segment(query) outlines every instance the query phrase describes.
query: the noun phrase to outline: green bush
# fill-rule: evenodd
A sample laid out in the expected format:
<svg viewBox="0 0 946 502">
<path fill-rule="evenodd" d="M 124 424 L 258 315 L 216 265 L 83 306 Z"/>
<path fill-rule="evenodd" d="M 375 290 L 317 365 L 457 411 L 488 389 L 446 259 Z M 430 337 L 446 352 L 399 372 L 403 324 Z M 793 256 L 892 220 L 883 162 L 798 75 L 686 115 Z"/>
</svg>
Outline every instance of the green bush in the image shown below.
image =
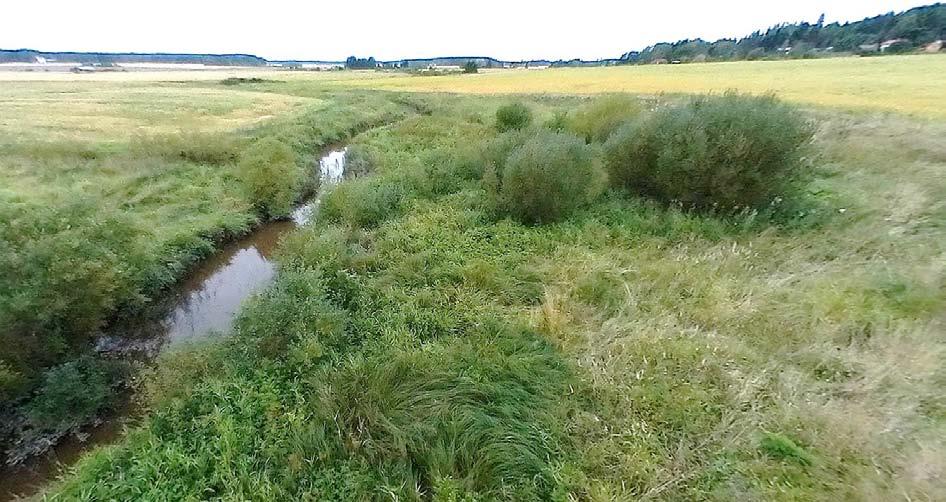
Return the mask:
<svg viewBox="0 0 946 502">
<path fill-rule="evenodd" d="M 392 216 L 396 215 L 405 196 L 405 191 L 399 182 L 381 177 L 366 177 L 347 181 L 336 187 L 323 198 L 320 210 L 322 217 L 329 221 L 345 223 L 363 228 L 373 228 Z"/>
<path fill-rule="evenodd" d="M 27 413 L 31 426 L 39 430 L 62 431 L 89 421 L 113 403 L 115 398 L 112 388 L 119 380 L 121 374 L 120 367 L 115 363 L 86 356 L 55 367 L 46 372 L 43 378 L 43 383 L 34 399 L 27 405 Z"/>
<path fill-rule="evenodd" d="M 526 106 L 520 103 L 512 103 L 499 108 L 496 113 L 496 127 L 500 132 L 504 132 L 512 130 L 521 130 L 531 125 L 533 118 L 531 110 Z"/>
<path fill-rule="evenodd" d="M 274 138 L 267 137 L 256 142 L 243 154 L 237 169 L 238 175 L 248 191 L 256 209 L 262 214 L 269 217 L 281 217 L 287 215 L 291 209 L 303 180 L 303 174 L 296 162 L 296 155 L 290 147 Z"/>
<path fill-rule="evenodd" d="M 540 130 L 511 151 L 501 166 L 492 166 L 490 175 L 484 178 L 488 189 L 492 194 L 498 210 L 529 224 L 552 222 L 560 219 L 576 208 L 590 202 L 602 192 L 606 178 L 593 149 L 580 138 L 571 134 Z"/>
<path fill-rule="evenodd" d="M 60 362 L 71 348 L 82 345 L 90 334 L 101 327 L 109 313 L 119 306 L 133 303 L 140 299 L 140 287 L 130 281 L 136 272 L 135 261 L 141 259 L 129 243 L 143 230 L 128 213 L 114 208 L 78 193 L 63 191 L 63 204 L 59 207 L 0 199 L 0 264 L 0 347 L 0 360 L 10 376 L 4 377 L 6 393 L 12 396 L 19 386 L 25 390 L 33 376 L 44 367 Z"/>
<path fill-rule="evenodd" d="M 622 126 L 605 144 L 605 164 L 612 183 L 667 203 L 677 203 L 687 207 L 728 210 L 740 208 L 759 208 L 791 195 L 802 173 L 805 148 L 812 138 L 813 130 L 798 111 L 770 96 L 758 97 L 728 93 L 721 96 L 700 97 L 680 106 L 667 108 Z"/>
<path fill-rule="evenodd" d="M 643 108 L 638 100 L 626 95 L 612 95 L 598 98 L 576 111 L 569 121 L 569 129 L 585 139 L 589 143 L 606 141 L 611 134 L 623 124 L 640 116 Z"/>
</svg>

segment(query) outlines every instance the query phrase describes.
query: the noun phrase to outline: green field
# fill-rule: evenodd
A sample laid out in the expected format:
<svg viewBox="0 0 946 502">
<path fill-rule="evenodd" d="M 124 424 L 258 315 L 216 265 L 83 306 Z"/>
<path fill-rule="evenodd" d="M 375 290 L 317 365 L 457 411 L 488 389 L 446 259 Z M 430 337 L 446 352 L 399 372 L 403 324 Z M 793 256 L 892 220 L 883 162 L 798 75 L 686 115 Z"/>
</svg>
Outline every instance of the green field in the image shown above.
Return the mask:
<svg viewBox="0 0 946 502">
<path fill-rule="evenodd" d="M 0 153 L 2 234 L 0 305 L 19 305 L 0 312 L 25 326 L 74 326 L 74 280 L 88 289 L 102 283 L 90 326 L 69 335 L 77 337 L 182 274 L 184 265 L 209 252 L 218 238 L 243 231 L 262 218 L 235 172 L 241 153 L 262 137 L 276 137 L 292 146 L 303 164 L 326 143 L 349 140 L 364 172 L 331 192 L 315 225 L 296 231 L 281 245 L 278 281 L 244 309 L 231 337 L 164 355 L 140 380 L 147 416 L 120 443 L 93 451 L 45 495 L 52 500 L 281 499 L 428 500 L 935 500 L 946 491 L 945 325 L 946 302 L 946 123 L 937 82 L 919 77 L 946 58 L 932 56 L 573 70 L 509 71 L 454 77 L 399 77 L 381 73 L 265 74 L 272 82 L 227 87 L 200 77 L 93 75 L 0 87 Z M 685 94 L 730 88 L 757 93 L 772 90 L 788 101 L 820 106 L 803 112 L 815 130 L 795 213 L 697 211 L 612 188 L 561 220 L 533 226 L 496 213 L 487 159 L 496 140 L 495 111 L 513 100 L 527 105 L 537 127 L 575 129 L 592 93 L 621 91 L 639 95 L 643 116 L 686 102 Z M 8 114 L 42 102 L 43 114 Z M 28 317 L 36 309 L 59 309 L 57 317 Z M 27 331 L 5 334 L 8 347 Z M 40 264 L 14 273 L 8 264 Z M 88 275 L 63 273 L 90 264 Z M 93 100 L 99 90 L 115 99 Z"/>
</svg>

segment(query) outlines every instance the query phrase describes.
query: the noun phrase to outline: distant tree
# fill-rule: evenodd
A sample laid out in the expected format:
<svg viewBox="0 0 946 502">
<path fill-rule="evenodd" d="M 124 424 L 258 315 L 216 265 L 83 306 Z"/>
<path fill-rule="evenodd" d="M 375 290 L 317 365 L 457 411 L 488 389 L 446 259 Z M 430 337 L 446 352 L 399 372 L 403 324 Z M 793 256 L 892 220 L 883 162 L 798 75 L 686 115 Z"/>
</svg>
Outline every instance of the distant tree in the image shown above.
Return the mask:
<svg viewBox="0 0 946 502">
<path fill-rule="evenodd" d="M 473 74 L 478 73 L 478 66 L 475 61 L 469 60 L 464 64 L 463 68 L 463 72 L 467 74 Z"/>
<path fill-rule="evenodd" d="M 351 56 L 346 59 L 345 67 L 349 69 L 372 69 L 377 67 L 377 63 L 374 57 L 364 58 L 358 58 L 355 56 Z"/>
<path fill-rule="evenodd" d="M 835 22 L 825 26 L 825 14 L 820 15 L 816 24 L 804 22 L 778 24 L 739 39 L 722 39 L 712 43 L 699 40 L 683 40 L 673 43 L 658 43 L 639 52 L 628 52 L 621 56 L 621 62 L 628 64 L 645 64 L 660 60 L 697 61 L 703 57 L 715 60 L 761 59 L 780 55 L 792 57 L 811 56 L 825 52 L 862 52 L 861 45 L 877 45 L 887 40 L 904 39 L 908 42 L 899 44 L 887 53 L 909 50 L 937 40 L 946 39 L 946 3 L 936 3 L 897 13 L 891 12 L 854 22 L 842 24 Z"/>
</svg>

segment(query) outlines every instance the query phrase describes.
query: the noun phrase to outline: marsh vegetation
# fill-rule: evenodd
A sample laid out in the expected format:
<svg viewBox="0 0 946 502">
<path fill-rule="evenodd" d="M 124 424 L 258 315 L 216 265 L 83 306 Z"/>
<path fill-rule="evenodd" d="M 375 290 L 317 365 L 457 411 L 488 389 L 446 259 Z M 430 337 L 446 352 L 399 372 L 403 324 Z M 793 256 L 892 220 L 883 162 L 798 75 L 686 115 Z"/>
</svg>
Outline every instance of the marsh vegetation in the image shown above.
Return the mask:
<svg viewBox="0 0 946 502">
<path fill-rule="evenodd" d="M 801 109 L 775 98 L 734 93 L 706 96 L 508 96 L 397 93 L 342 88 L 346 80 L 258 82 L 233 87 L 309 99 L 296 112 L 221 135 L 239 146 L 234 156 L 164 153 L 154 163 L 179 170 L 154 172 L 88 202 L 99 222 L 100 208 L 114 207 L 116 222 L 98 228 L 72 208 L 58 233 L 16 233 L 15 250 L 36 248 L 27 237 L 119 232 L 123 252 L 104 255 L 100 270 L 158 270 L 171 282 L 197 254 L 211 252 L 214 232 L 248 228 L 261 218 L 283 214 L 275 193 L 296 194 L 305 188 L 263 182 L 253 191 L 253 167 L 260 152 L 276 152 L 281 169 L 300 167 L 318 146 L 354 135 L 349 149 L 353 176 L 326 195 L 312 225 L 294 231 L 279 246 L 274 284 L 243 309 L 230 335 L 164 354 L 140 376 L 145 419 L 117 444 L 90 452 L 47 496 L 54 500 L 219 499 L 618 500 L 635 499 L 934 499 L 943 490 L 944 124 L 897 116 Z M 44 374 L 63 384 L 50 387 L 50 395 L 69 395 L 75 372 L 90 390 L 109 373 L 80 370 L 85 360 Z M 92 177 L 110 158 L 134 158 L 121 144 L 82 163 Z M 132 299 L 151 291 L 150 282 L 116 279 Z M 37 214 L 20 214 L 18 229 L 40 225 Z M 119 295 L 92 328 L 126 305 Z M 46 389 L 52 381 L 35 375 L 31 389 Z M 374 79 L 357 85 L 396 85 L 397 79 Z M 28 189 L 10 190 L 6 197 L 28 199 Z M 53 409 L 36 405 L 38 420 Z M 83 254 L 75 264 L 98 263 Z"/>
</svg>

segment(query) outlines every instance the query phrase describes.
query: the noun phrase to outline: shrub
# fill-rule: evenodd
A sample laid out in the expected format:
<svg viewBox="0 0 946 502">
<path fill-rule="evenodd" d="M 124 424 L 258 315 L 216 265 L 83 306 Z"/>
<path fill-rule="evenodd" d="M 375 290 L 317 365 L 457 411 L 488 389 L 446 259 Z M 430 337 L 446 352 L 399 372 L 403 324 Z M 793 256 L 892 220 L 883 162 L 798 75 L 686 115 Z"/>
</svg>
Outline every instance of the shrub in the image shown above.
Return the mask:
<svg viewBox="0 0 946 502">
<path fill-rule="evenodd" d="M 274 138 L 267 137 L 258 141 L 245 152 L 238 165 L 238 175 L 248 191 L 256 209 L 262 214 L 271 217 L 282 217 L 290 212 L 302 180 L 303 172 L 296 163 L 296 155 L 290 147 Z"/>
<path fill-rule="evenodd" d="M 488 141 L 482 149 L 482 154 L 484 165 L 488 168 L 492 167 L 501 169 L 511 152 L 523 144 L 529 138 L 533 135 L 533 131 L 523 131 L 513 130 L 499 135 Z"/>
<path fill-rule="evenodd" d="M 730 209 L 762 207 L 790 194 L 800 178 L 804 148 L 810 142 L 813 131 L 798 111 L 772 97 L 754 97 L 728 93 L 721 96 L 697 98 L 684 105 L 668 108 L 623 126 L 611 136 L 605 146 L 605 163 L 612 183 L 665 202 L 676 202 L 686 207 Z"/>
<path fill-rule="evenodd" d="M 499 108 L 496 113 L 496 127 L 500 132 L 504 132 L 512 130 L 520 130 L 526 128 L 531 124 L 533 119 L 531 109 L 520 103 L 512 103 Z"/>
<path fill-rule="evenodd" d="M 37 429 L 59 431 L 87 422 L 113 403 L 115 396 L 111 389 L 118 381 L 121 373 L 118 364 L 86 356 L 55 367 L 45 373 L 43 383 L 36 397 L 27 405 L 27 412 L 31 425 Z"/>
<path fill-rule="evenodd" d="M 639 101 L 629 96 L 621 95 L 612 95 L 598 98 L 579 109 L 569 121 L 570 129 L 588 142 L 604 142 L 619 127 L 624 123 L 639 117 L 643 110 Z"/>
<path fill-rule="evenodd" d="M 473 61 L 467 61 L 463 67 L 463 73 L 469 74 L 473 74 L 478 73 L 478 65 Z"/>
<path fill-rule="evenodd" d="M 336 187 L 324 197 L 320 210 L 324 218 L 330 221 L 346 223 L 363 228 L 370 228 L 375 227 L 390 217 L 396 214 L 405 196 L 403 187 L 398 182 L 380 177 L 367 177 L 347 181 Z"/>
<path fill-rule="evenodd" d="M 591 201 L 600 194 L 605 184 L 605 176 L 592 147 L 585 144 L 583 140 L 571 134 L 543 130 L 537 132 L 520 146 L 512 150 L 499 171 L 495 166 L 493 176 L 487 178 L 487 186 L 494 194 L 497 209 L 527 223 L 542 223 L 555 221 L 567 215 L 570 211 Z"/>
</svg>

